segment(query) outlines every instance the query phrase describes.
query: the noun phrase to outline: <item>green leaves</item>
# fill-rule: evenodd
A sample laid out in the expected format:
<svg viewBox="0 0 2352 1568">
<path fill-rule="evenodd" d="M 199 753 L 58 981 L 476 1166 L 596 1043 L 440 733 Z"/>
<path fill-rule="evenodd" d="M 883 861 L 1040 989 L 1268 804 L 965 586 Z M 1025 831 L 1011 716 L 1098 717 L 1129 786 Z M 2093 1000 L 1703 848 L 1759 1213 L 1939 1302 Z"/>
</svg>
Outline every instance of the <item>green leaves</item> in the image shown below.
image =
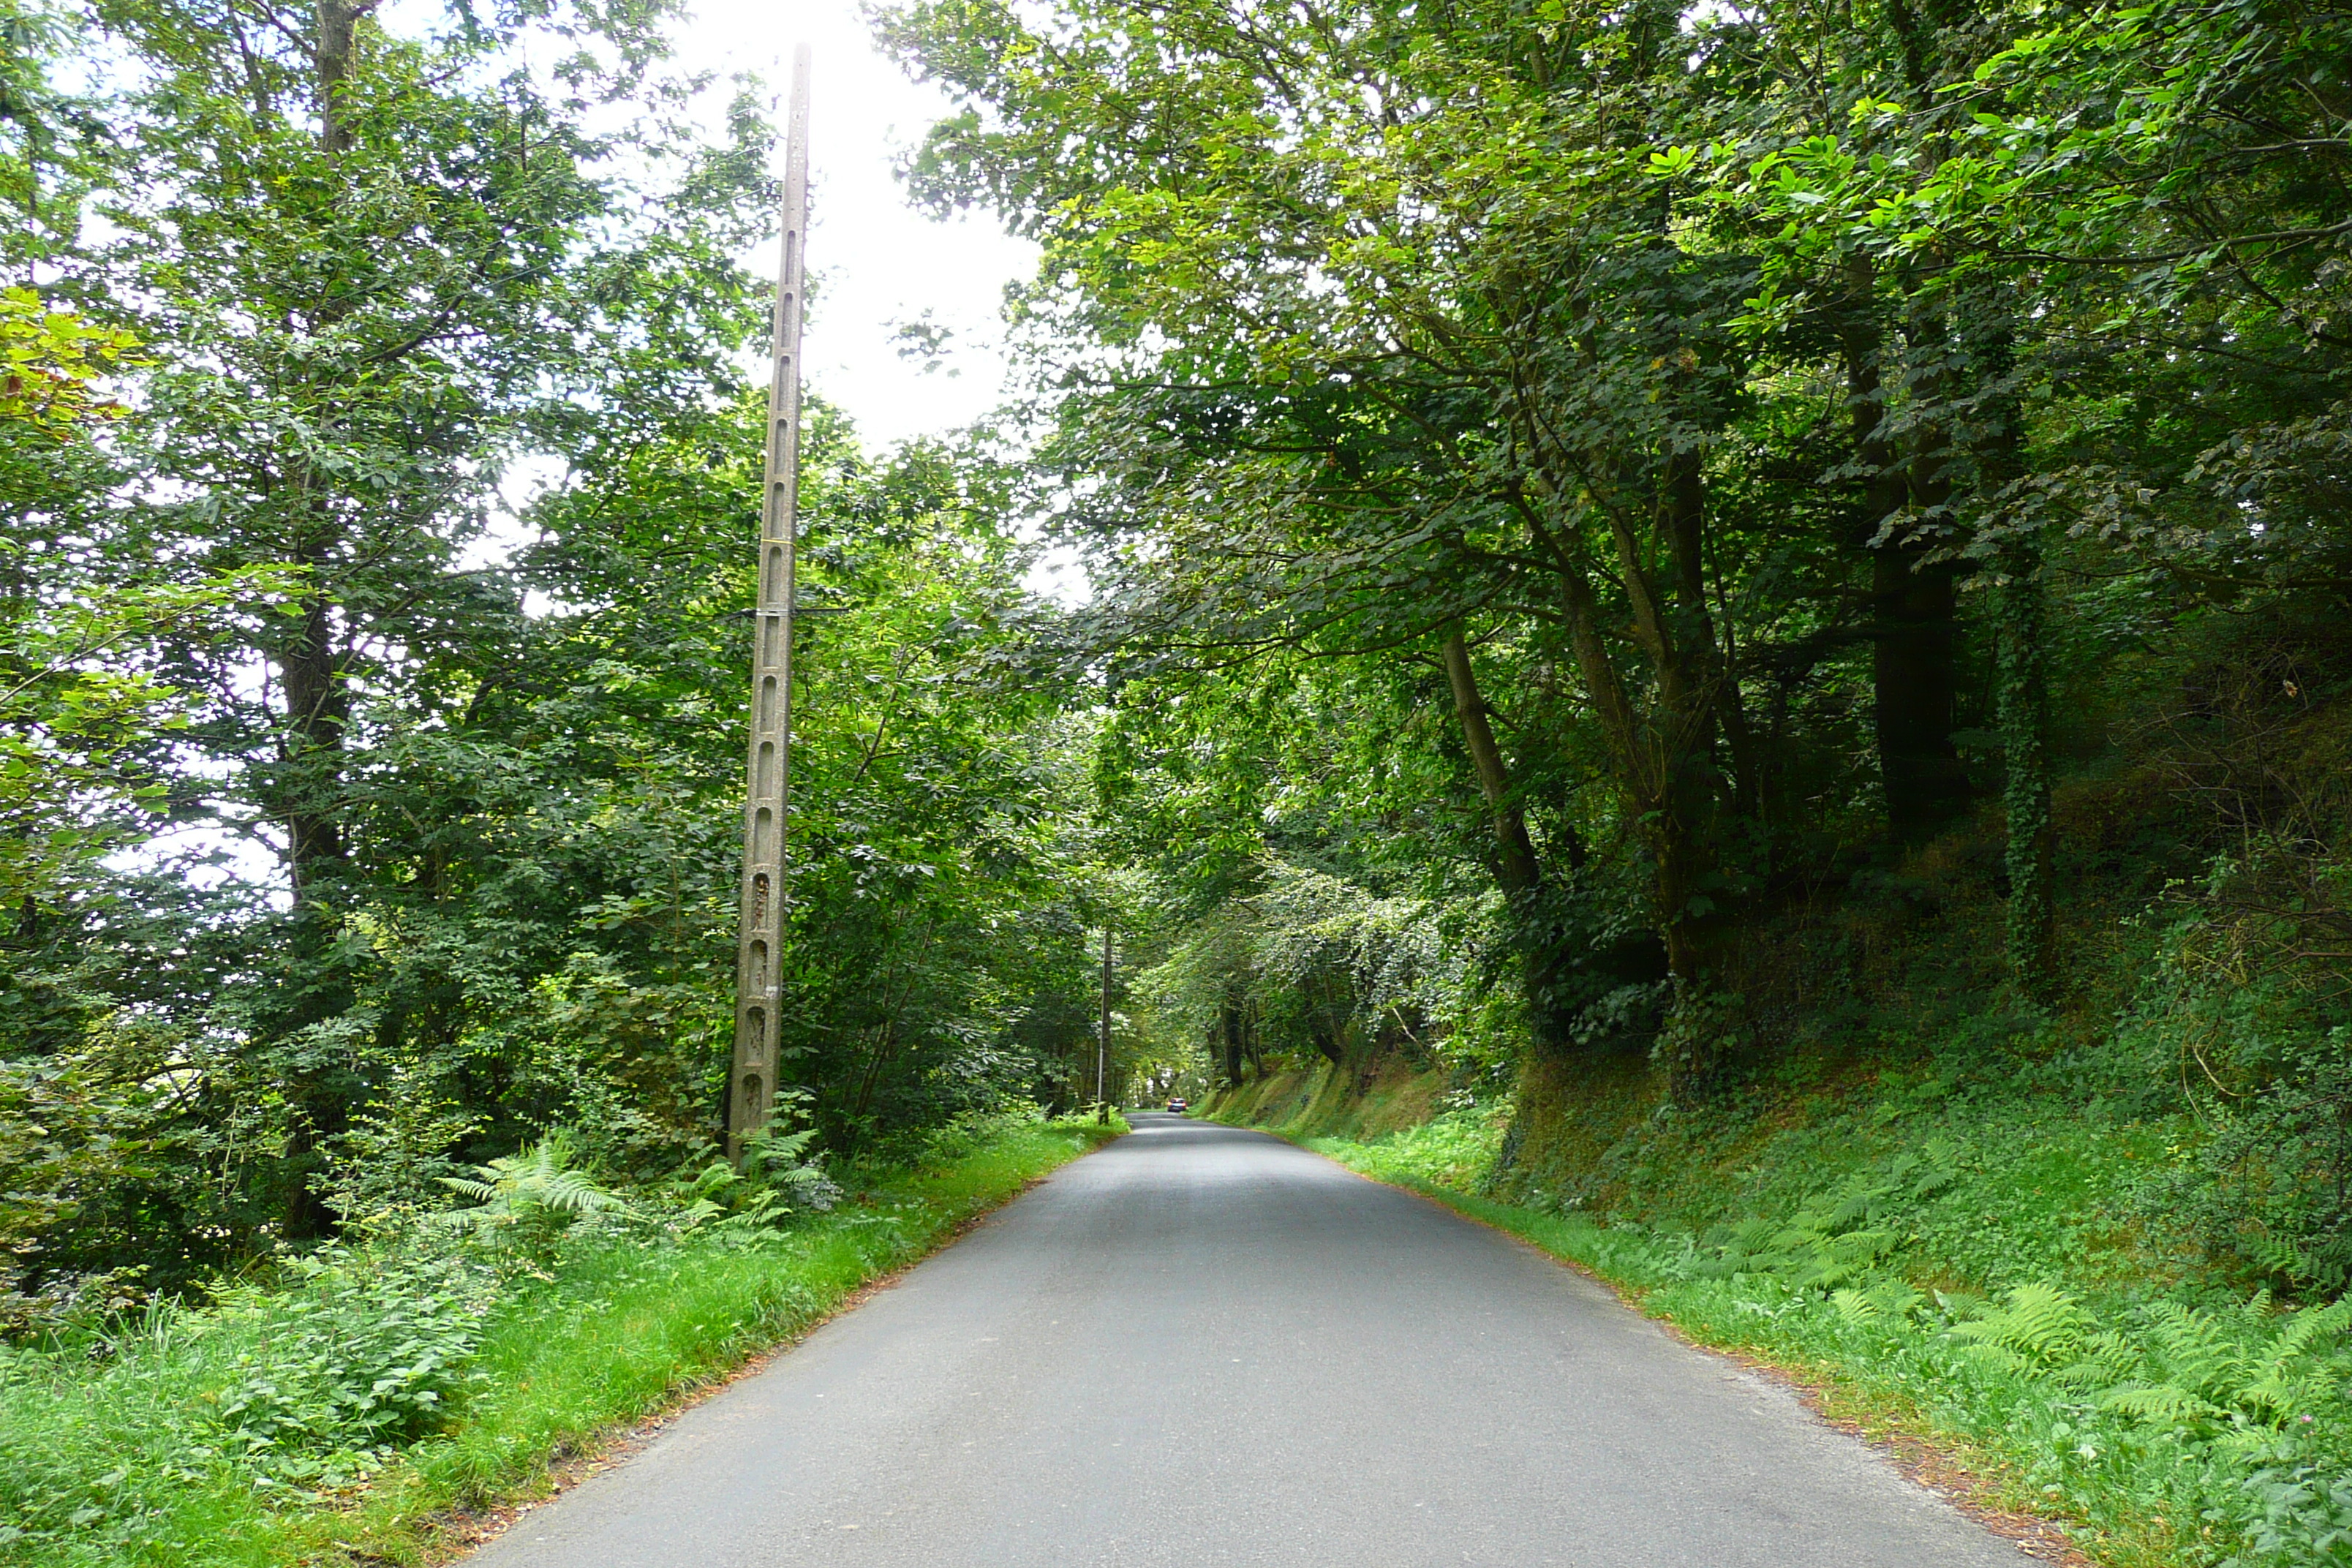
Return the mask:
<svg viewBox="0 0 2352 1568">
<path fill-rule="evenodd" d="M 1698 161 L 1697 150 L 1685 146 L 1678 146 L 1650 153 L 1649 163 L 1653 173 L 1663 178 L 1676 178 L 1687 174 L 1696 167 Z"/>
<path fill-rule="evenodd" d="M 707 431 L 761 310 L 732 255 L 769 222 L 765 124 L 739 102 L 721 146 L 698 145 L 659 68 L 662 8 L 532 7 L 499 16 L 406 13 L 395 26 L 329 5 L 271 22 L 172 0 L 92 5 L 54 45 L 97 58 L 109 132 L 59 197 L 107 220 L 47 268 L 41 302 L 16 291 L 0 302 L 9 418 L 41 438 L 0 442 L 0 665 L 1 888 L 28 936 L 0 963 L 0 994 L 75 995 L 78 1009 L 16 1008 L 0 1047 L 84 1064 L 116 1047 L 99 1020 L 134 1008 L 138 1080 L 169 1075 L 125 1132 L 180 1160 L 220 1156 L 170 1205 L 67 1215 L 20 1249 L 37 1292 L 142 1245 L 169 1259 L 169 1288 L 280 1228 L 305 1240 L 334 1222 L 315 1191 L 362 1148 L 388 1150 L 384 1183 L 336 1181 L 372 1213 L 459 1153 L 479 1162 L 576 1111 L 601 1156 L 667 1160 L 704 1136 L 703 1059 L 725 1005 L 714 940 L 732 886 L 723 794 L 741 758 L 710 695 L 741 681 L 727 627 L 705 626 L 733 579 L 664 555 L 715 510 L 646 492 L 627 529 L 583 518 L 528 567 L 483 542 L 510 464 L 570 464 Z M 640 616 L 593 621 L 614 575 L 648 598 Z M 448 1116 L 403 1122 L 386 1102 L 404 1091 L 451 1098 Z M 513 68 L 553 43 L 567 53 L 550 77 Z M 324 36 L 337 15 L 353 25 L 347 48 Z M 567 612 L 527 614 L 552 588 Z"/>
<path fill-rule="evenodd" d="M 1841 1313 L 1858 1321 L 1886 1310 L 1905 1313 L 1919 1300 L 1915 1291 L 1907 1299 L 1884 1270 L 1906 1244 L 1898 1222 L 1955 1181 L 1955 1150 L 1948 1144 L 1933 1141 L 1922 1150 L 1902 1153 L 1880 1168 L 1857 1173 L 1835 1191 L 1812 1201 L 1786 1221 L 1759 1217 L 1701 1238 L 1714 1254 L 1693 1266 L 1698 1277 L 1727 1279 L 1752 1273 L 1780 1277 L 1799 1291 L 1831 1290 Z M 1992 1330 L 1995 1344 L 2007 1345 Z"/>
<path fill-rule="evenodd" d="M 0 428 L 14 441 L 63 437 L 83 425 L 121 415 L 124 405 L 102 397 L 93 384 L 105 375 L 123 368 L 138 340 L 130 330 L 94 325 L 70 310 L 49 310 L 31 288 L 13 287 L 0 290 Z"/>
<path fill-rule="evenodd" d="M 205 1400 L 212 1440 L 266 1481 L 300 1489 L 349 1485 L 383 1463 L 382 1449 L 436 1430 L 453 1415 L 457 1401 L 479 1382 L 469 1365 L 495 1294 L 486 1271 L 461 1259 L 391 1251 L 375 1256 L 350 1254 L 293 1263 L 289 1289 L 233 1291 L 220 1302 L 218 1320 L 200 1324 L 197 1331 L 244 1343 L 225 1384 Z"/>
<path fill-rule="evenodd" d="M 574 1155 L 569 1133 L 560 1128 L 526 1145 L 515 1154 L 493 1159 L 470 1176 L 444 1176 L 439 1183 L 452 1191 L 476 1200 L 475 1206 L 453 1210 L 436 1217 L 450 1225 L 465 1226 L 490 1237 L 510 1228 L 520 1234 L 561 1229 L 576 1217 L 626 1209 L 622 1200 L 573 1164 Z"/>
</svg>

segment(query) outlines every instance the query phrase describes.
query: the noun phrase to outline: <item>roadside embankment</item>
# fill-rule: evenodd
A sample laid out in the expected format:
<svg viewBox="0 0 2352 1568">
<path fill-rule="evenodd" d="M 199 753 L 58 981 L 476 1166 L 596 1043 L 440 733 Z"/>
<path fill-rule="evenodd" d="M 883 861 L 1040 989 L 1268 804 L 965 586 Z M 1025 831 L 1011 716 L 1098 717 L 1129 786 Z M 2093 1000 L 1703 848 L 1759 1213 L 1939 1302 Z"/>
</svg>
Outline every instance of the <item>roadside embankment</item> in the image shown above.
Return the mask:
<svg viewBox="0 0 2352 1568">
<path fill-rule="evenodd" d="M 1040 1176 L 1126 1130 L 1125 1123 L 1003 1118 L 959 1126 L 901 1165 L 838 1171 L 847 1194 L 830 1211 L 753 1225 L 685 1224 L 703 1210 L 583 1218 L 541 1245 L 488 1247 L 446 1226 L 413 1226 L 395 1237 L 289 1260 L 267 1284 L 226 1289 L 205 1309 L 161 1307 L 85 1343 L 0 1352 L 0 1563 L 57 1568 L 273 1568 L 307 1563 L 425 1563 L 467 1541 L 474 1517 L 548 1489 L 553 1465 L 591 1453 L 631 1426 L 726 1379 L 754 1356 L 805 1331 L 878 1278 L 913 1262 Z"/>
</svg>

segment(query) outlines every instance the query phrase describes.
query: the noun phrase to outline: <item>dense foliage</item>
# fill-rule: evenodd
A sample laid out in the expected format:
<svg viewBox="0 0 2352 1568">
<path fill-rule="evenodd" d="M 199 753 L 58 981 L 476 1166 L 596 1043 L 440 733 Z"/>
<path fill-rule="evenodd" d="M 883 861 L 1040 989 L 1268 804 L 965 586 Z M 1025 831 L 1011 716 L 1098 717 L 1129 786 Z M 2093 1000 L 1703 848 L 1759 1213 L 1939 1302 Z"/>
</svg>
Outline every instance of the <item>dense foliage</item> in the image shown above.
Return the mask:
<svg viewBox="0 0 2352 1568">
<path fill-rule="evenodd" d="M 388 1212 L 455 1201 L 441 1180 L 553 1132 L 602 1181 L 654 1186 L 702 1173 L 720 1131 L 759 468 L 764 287 L 740 261 L 772 231 L 771 133 L 754 88 L 687 80 L 665 64 L 665 6 L 268 7 L 110 0 L 0 10 L 0 258 L 33 283 L 1 294 L 0 902 L 0 1227 L 8 1327 L 37 1331 L 210 1279 Z M 1003 479 L 980 451 L 936 445 L 868 456 L 843 416 L 813 396 L 805 451 L 801 726 L 788 1062 L 824 1146 L 845 1155 L 1026 1096 L 1068 1099 L 1089 1023 L 1086 847 L 1066 807 L 1084 771 L 1087 725 L 1003 655 L 1031 618 Z"/>
<path fill-rule="evenodd" d="M 704 1173 L 689 1191 L 645 1191 L 625 1205 L 595 1186 L 546 1141 L 480 1172 L 491 1198 L 425 1223 L 383 1224 L 300 1254 L 265 1278 L 247 1278 L 201 1308 L 169 1300 L 78 1331 L 58 1349 L 0 1346 L 0 1563 L 42 1568 L 431 1560 L 470 1543 L 469 1516 L 544 1485 L 545 1467 L 735 1373 L 744 1359 L 820 1321 L 876 1276 L 904 1267 L 1055 1166 L 1127 1130 L 1123 1121 L 1050 1122 L 1016 1111 L 960 1117 L 883 1163 L 861 1159 L 836 1167 L 850 1189 L 838 1206 L 779 1219 Z"/>
<path fill-rule="evenodd" d="M 0 1231 L 17 1336 L 84 1334 L 111 1309 L 222 1291 L 208 1341 L 233 1363 L 247 1321 L 375 1322 L 390 1309 L 337 1269 L 379 1232 L 494 1250 L 629 1222 L 767 1235 L 827 1200 L 829 1167 L 1009 1104 L 1087 1097 L 1099 1001 L 1118 1085 L 1247 1095 L 1303 1073 L 1340 1100 L 1400 1072 L 1432 1089 L 1417 1171 L 1528 1205 L 1612 1215 L 1642 1278 L 1985 1397 L 1966 1409 L 2132 1436 L 2132 1464 L 2054 1473 L 2101 1508 L 2169 1487 L 2211 1514 L 2200 1560 L 2309 1561 L 2346 1509 L 2318 1410 L 2340 1370 L 2352 1254 L 2352 13 L 2328 0 L 1876 0 L 1840 6 L 907 0 L 875 12 L 885 44 L 959 102 L 908 163 L 920 200 L 990 209 L 1044 249 L 1014 311 L 1038 375 L 1006 431 L 869 454 L 821 399 L 809 407 L 785 1069 L 793 1120 L 740 1170 L 718 1161 L 760 404 L 744 375 L 765 302 L 737 258 L 764 232 L 770 132 L 747 87 L 712 142 L 663 54 L 663 6 L 251 7 L 247 0 L 0 0 Z M 2063 1247 L 1958 1241 L 1914 1166 L 1955 1137 L 1986 1167 L 2088 1127 Z M 438 1360 L 369 1395 L 324 1365 L 237 1409 L 289 1452 L 320 1408 L 352 1454 L 417 1436 L 457 1389 Z M 416 1338 L 471 1354 L 488 1298 L 420 1247 Z M 1039 530 L 1087 553 L 1097 597 L 1062 614 L 1019 587 Z M 289 1292 L 268 1307 L 218 1281 L 273 1257 Z M 1675 1199 L 1676 1173 L 1738 1171 L 1706 1204 Z"/>
<path fill-rule="evenodd" d="M 931 132 L 910 174 L 935 204 L 991 205 L 1046 248 L 1024 310 L 1058 386 L 1035 498 L 1098 563 L 1106 596 L 1070 633 L 1118 689 L 1102 771 L 1120 830 L 1165 889 L 1187 1022 L 1235 1079 L 1254 1057 L 1459 1036 L 1463 1062 L 1491 1063 L 1493 983 L 1514 973 L 1533 1074 L 1571 1083 L 1601 1052 L 1646 1047 L 1675 1099 L 1706 1103 L 1819 1044 L 1824 1016 L 1873 1003 L 1848 927 L 1874 922 L 1888 939 L 1957 905 L 2001 910 L 1999 938 L 1958 942 L 1954 987 L 2018 1020 L 2140 1016 L 2129 1092 L 2207 1112 L 2216 1255 L 2286 1289 L 2337 1290 L 2351 1278 L 2341 944 L 2346 576 L 2351 16 L 2327 5 L 1701 9 L 1496 4 L 1260 6 L 916 0 L 884 16 L 893 46 L 967 106 Z M 1371 955 L 1292 894 L 1317 877 L 1349 882 L 1360 907 L 1428 900 Z M 1455 930 L 1447 1001 L 1396 984 L 1425 925 Z M 1327 933 L 1325 961 L 1302 979 L 1297 920 Z"/>
</svg>

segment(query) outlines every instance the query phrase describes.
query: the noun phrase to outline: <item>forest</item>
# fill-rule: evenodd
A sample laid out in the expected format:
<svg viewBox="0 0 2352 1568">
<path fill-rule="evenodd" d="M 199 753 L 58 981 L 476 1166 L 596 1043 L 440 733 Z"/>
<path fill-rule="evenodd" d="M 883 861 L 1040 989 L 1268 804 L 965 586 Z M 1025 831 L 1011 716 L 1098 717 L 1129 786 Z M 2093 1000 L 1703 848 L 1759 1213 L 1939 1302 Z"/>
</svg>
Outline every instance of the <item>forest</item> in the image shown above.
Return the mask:
<svg viewBox="0 0 2352 1568">
<path fill-rule="evenodd" d="M 998 220 L 1043 256 L 1006 307 L 1027 390 L 982 426 L 872 450 L 819 383 L 805 406 L 780 1121 L 742 1171 L 723 1161 L 774 207 L 769 89 L 689 78 L 670 52 L 691 15 L 656 0 L 374 5 L 356 0 L 0 0 L 0 1562 L 201 1562 L 181 1492 L 269 1477 L 236 1529 L 343 1508 L 428 1438 L 457 1452 L 500 1312 L 654 1285 L 614 1259 L 817 1244 L 842 1212 L 1006 1141 L 1090 1138 L 1067 1113 L 1178 1094 L 1537 1226 L 1720 1339 L 1847 1373 L 1923 1429 L 1981 1436 L 1990 1467 L 2103 1563 L 2333 1563 L 2352 1543 L 2352 12 L 2328 0 L 1808 0 L 1759 6 L 1544 0 L 899 0 L 866 13 L 883 48 L 959 105 L 904 161 L 911 201 Z M 267 1415 L 240 1335 L 299 1307 L 348 1338 L 426 1298 L 446 1352 L 381 1410 L 321 1371 Z M 110 1415 L 105 1378 L 191 1376 L 173 1334 L 242 1345 L 214 1416 Z M 446 1466 L 437 1497 L 491 1501 L 546 1446 Z M 1064 605 L 1024 586 L 1042 550 L 1082 557 L 1092 597 Z M 142 1443 L 164 1479 L 88 1480 Z M 719 139 L 687 106 L 733 90 Z M 102 1435 L 51 1465 L 61 1422 Z"/>
</svg>

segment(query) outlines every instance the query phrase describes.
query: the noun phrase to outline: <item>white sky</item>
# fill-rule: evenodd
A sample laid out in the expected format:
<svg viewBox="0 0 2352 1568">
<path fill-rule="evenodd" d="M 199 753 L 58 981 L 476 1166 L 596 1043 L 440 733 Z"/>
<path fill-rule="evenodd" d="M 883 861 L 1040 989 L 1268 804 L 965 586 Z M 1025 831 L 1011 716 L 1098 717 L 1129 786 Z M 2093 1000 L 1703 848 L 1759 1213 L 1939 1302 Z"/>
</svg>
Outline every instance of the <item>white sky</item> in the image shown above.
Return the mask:
<svg viewBox="0 0 2352 1568">
<path fill-rule="evenodd" d="M 782 132 L 794 45 L 812 45 L 812 224 L 806 261 L 817 285 L 803 345 L 808 384 L 850 415 L 867 450 L 971 424 L 996 407 L 1007 392 L 1001 316 L 1004 289 L 1034 273 L 1037 247 L 1004 233 L 987 214 L 935 221 L 912 208 L 893 167 L 953 105 L 938 89 L 918 85 L 877 49 L 855 0 L 693 0 L 688 18 L 676 30 L 678 66 L 718 78 L 700 105 L 714 141 L 737 73 L 756 74 L 772 102 L 770 119 Z M 1026 581 L 1031 591 L 1069 605 L 1092 595 L 1076 552 L 1056 547 L 1039 561 Z M 946 353 L 930 363 L 900 357 L 893 331 L 927 315 L 950 334 Z M 521 536 L 494 521 L 491 532 L 461 564 L 479 567 L 505 558 Z M 556 474 L 525 461 L 509 475 L 509 494 L 517 502 Z M 772 240 L 741 259 L 756 275 L 772 277 L 778 258 Z M 784 153 L 780 138 L 771 166 L 781 176 Z"/>
<path fill-rule="evenodd" d="M 803 349 L 809 384 L 850 414 L 868 450 L 971 423 L 999 405 L 1007 389 L 1001 316 L 1004 289 L 1035 271 L 1037 247 L 1004 233 L 988 214 L 934 221 L 911 207 L 893 166 L 953 104 L 939 89 L 917 84 L 877 50 L 855 0 L 697 0 L 677 36 L 679 63 L 690 69 L 759 75 L 775 100 L 774 122 L 782 126 L 793 46 L 804 40 L 813 47 L 810 137 L 813 210 L 806 262 L 817 286 Z M 1069 605 L 1088 599 L 1092 592 L 1075 551 L 1050 550 L 1028 576 L 1030 590 Z M 893 329 L 926 315 L 951 334 L 948 352 L 929 367 L 898 354 Z M 762 276 L 772 276 L 777 260 L 772 243 L 745 261 Z M 722 110 L 727 93 L 711 94 L 710 108 Z M 781 142 L 772 166 L 782 173 Z"/>
<path fill-rule="evenodd" d="M 698 0 L 678 35 L 680 64 L 719 73 L 756 72 L 777 100 L 773 119 L 781 125 L 793 44 L 806 40 L 814 51 L 811 129 L 813 210 L 808 255 L 816 297 L 803 347 L 810 384 L 851 414 L 870 448 L 970 422 L 993 407 L 1003 393 L 1000 313 L 1003 287 L 1034 270 L 1035 248 L 1003 233 L 986 215 L 935 223 L 911 209 L 891 167 L 951 105 L 939 90 L 917 85 L 876 50 L 854 0 Z M 943 363 L 929 373 L 896 353 L 890 331 L 926 313 L 954 334 Z M 746 260 L 763 275 L 772 275 L 776 258 L 772 246 Z"/>
</svg>

